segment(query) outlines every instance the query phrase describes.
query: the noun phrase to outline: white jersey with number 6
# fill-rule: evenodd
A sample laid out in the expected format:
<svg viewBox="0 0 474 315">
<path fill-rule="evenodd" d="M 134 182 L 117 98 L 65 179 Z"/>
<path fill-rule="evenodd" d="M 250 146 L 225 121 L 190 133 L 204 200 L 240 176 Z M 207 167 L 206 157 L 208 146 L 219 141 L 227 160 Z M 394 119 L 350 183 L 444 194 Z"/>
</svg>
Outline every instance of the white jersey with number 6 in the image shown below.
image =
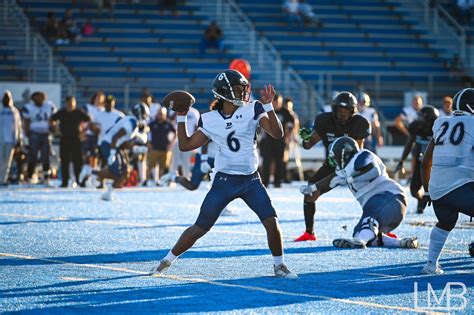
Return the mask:
<svg viewBox="0 0 474 315">
<path fill-rule="evenodd" d="M 246 175 L 253 174 L 258 169 L 258 156 L 256 144 L 256 130 L 259 122 L 262 117 L 268 117 L 262 105 L 259 101 L 253 101 L 236 109 L 232 116 L 226 118 L 220 111 L 215 110 L 202 114 L 198 125 L 200 130 L 210 139 L 216 143 L 219 148 L 215 158 L 215 171 L 235 175 Z"/>
<path fill-rule="evenodd" d="M 442 197 L 457 188 L 467 183 L 474 181 L 474 116 L 450 116 L 437 118 L 433 126 L 433 138 L 434 144 L 433 161 L 429 186 L 429 191 L 431 199 L 436 200 Z"/>
</svg>

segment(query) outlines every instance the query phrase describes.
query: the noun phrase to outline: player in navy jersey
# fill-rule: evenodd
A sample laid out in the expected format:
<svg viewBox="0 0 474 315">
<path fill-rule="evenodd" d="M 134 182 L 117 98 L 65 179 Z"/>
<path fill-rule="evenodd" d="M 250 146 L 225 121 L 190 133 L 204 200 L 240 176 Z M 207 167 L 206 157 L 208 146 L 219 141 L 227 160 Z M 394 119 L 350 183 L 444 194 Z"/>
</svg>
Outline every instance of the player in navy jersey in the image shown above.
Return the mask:
<svg viewBox="0 0 474 315">
<path fill-rule="evenodd" d="M 418 241 L 414 236 L 400 239 L 390 234 L 402 221 L 405 215 L 407 202 L 406 193 L 400 185 L 388 177 L 385 166 L 378 156 L 366 149 L 359 149 L 357 142 L 349 137 L 339 137 L 329 146 L 328 160 L 331 165 L 335 166 L 336 170 L 335 174 L 314 184 L 302 186 L 300 191 L 305 194 L 310 194 L 321 189 L 328 189 L 340 185 L 348 187 L 363 208 L 363 214 L 353 232 L 353 238 L 334 239 L 333 246 L 341 248 L 365 248 L 369 246 L 379 246 L 409 248 L 418 248 Z"/>
<path fill-rule="evenodd" d="M 173 248 L 160 262 L 159 266 L 152 269 L 151 274 L 160 273 L 166 271 L 177 257 L 192 247 L 195 242 L 209 231 L 215 223 L 225 206 L 235 199 L 240 197 L 255 212 L 266 229 L 269 248 L 273 256 L 275 277 L 296 278 L 298 277 L 286 267 L 283 257 L 283 243 L 276 212 L 257 171 L 258 159 L 256 140 L 256 130 L 258 125 L 275 139 L 283 137 L 282 125 L 275 114 L 271 102 L 275 94 L 274 88 L 270 85 L 266 86 L 259 101 L 248 102 L 250 93 L 248 80 L 239 72 L 235 70 L 227 70 L 217 75 L 213 83 L 213 93 L 218 101 L 215 109 L 202 115 L 198 125 L 198 130 L 188 137 L 186 130 L 186 112 L 178 113 L 178 138 L 180 151 L 188 151 L 196 149 L 211 140 L 219 146 L 219 150 L 215 158 L 215 177 L 211 188 L 202 203 L 199 215 L 195 223 L 185 230 Z"/>
<path fill-rule="evenodd" d="M 425 191 L 421 207 L 424 208 L 431 201 L 438 221 L 431 231 L 427 263 L 421 272 L 428 274 L 440 274 L 444 273 L 438 262 L 442 250 L 451 230 L 455 228 L 460 212 L 472 217 L 474 213 L 474 88 L 467 88 L 458 92 L 453 99 L 453 116 L 447 116 L 436 119 L 432 129 L 433 136 L 426 149 L 423 159 L 421 169 L 422 180 Z M 474 245 L 470 244 L 470 253 L 474 256 Z"/>
<path fill-rule="evenodd" d="M 365 118 L 358 114 L 356 109 L 357 101 L 354 95 L 349 92 L 340 92 L 334 99 L 332 105 L 332 112 L 322 113 L 317 116 L 314 122 L 313 130 L 306 128 L 301 128 L 299 134 L 303 141 L 303 149 L 311 149 L 315 144 L 322 140 L 327 153 L 329 145 L 337 138 L 343 136 L 348 136 L 354 138 L 360 147 L 363 147 L 364 139 L 371 134 L 370 122 Z M 316 210 L 316 201 L 320 195 L 327 192 L 331 189 L 328 186 L 324 189 L 316 191 L 312 194 L 305 195 L 304 200 L 304 213 L 306 230 L 302 235 L 295 239 L 295 241 L 312 241 L 316 240 L 316 236 L 314 232 L 314 218 Z M 308 180 L 309 184 L 313 184 L 328 176 L 333 176 L 336 169 L 325 161 L 319 170 Z"/>
</svg>

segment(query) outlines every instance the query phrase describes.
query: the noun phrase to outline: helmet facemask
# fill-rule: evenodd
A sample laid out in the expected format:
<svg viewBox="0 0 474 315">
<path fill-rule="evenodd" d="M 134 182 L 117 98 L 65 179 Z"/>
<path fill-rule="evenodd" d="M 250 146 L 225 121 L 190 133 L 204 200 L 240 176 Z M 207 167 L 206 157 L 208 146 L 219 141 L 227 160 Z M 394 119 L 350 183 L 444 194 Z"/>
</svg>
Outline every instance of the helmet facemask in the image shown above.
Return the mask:
<svg viewBox="0 0 474 315">
<path fill-rule="evenodd" d="M 215 97 L 222 100 L 227 101 L 237 106 L 242 106 L 249 102 L 250 98 L 250 88 L 248 80 L 241 74 L 237 71 L 233 70 L 229 70 L 218 75 L 214 82 L 214 87 L 212 91 Z M 229 75 L 233 75 L 233 77 L 229 78 L 228 74 Z"/>
</svg>

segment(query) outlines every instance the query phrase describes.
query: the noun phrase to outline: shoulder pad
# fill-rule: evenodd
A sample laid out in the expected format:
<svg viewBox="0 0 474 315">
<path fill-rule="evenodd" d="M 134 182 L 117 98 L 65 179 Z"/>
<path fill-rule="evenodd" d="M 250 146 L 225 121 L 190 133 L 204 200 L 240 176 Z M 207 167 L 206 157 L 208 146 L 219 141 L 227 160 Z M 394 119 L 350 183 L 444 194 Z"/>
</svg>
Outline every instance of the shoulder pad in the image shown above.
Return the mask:
<svg viewBox="0 0 474 315">
<path fill-rule="evenodd" d="M 354 168 L 357 172 L 358 171 L 362 169 L 368 165 L 372 163 L 373 163 L 374 159 L 373 153 L 367 150 L 362 150 L 356 158 L 355 162 L 354 163 Z"/>
</svg>

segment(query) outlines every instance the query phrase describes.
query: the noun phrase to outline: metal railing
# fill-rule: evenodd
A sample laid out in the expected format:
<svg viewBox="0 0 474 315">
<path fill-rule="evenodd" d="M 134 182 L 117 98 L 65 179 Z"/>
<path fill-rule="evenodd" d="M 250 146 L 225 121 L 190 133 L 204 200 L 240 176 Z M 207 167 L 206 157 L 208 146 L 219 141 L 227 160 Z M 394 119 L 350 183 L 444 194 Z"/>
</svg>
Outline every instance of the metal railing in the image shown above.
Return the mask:
<svg viewBox="0 0 474 315">
<path fill-rule="evenodd" d="M 466 65 L 470 64 L 470 60 L 467 58 L 466 49 L 466 33 L 464 27 L 459 24 L 451 15 L 449 12 L 444 9 L 441 5 L 437 4 L 434 6 L 432 5 L 433 1 L 431 0 L 418 0 L 422 2 L 424 13 L 424 22 L 434 34 L 443 34 L 447 37 L 449 37 L 452 42 L 457 44 L 451 45 L 451 49 L 456 51 L 461 61 Z"/>
<path fill-rule="evenodd" d="M 57 82 L 61 84 L 63 93 L 70 95 L 75 95 L 76 91 L 76 80 L 65 66 L 54 58 L 54 54 L 51 48 L 41 35 L 31 29 L 29 21 L 21 9 L 17 4 L 15 0 L 3 0 L 3 8 L 2 21 L 4 25 L 13 25 L 24 31 L 23 33 L 24 39 L 24 44 L 23 51 L 17 51 L 15 58 L 23 60 L 22 66 L 26 72 L 28 81 L 37 82 Z"/>
<path fill-rule="evenodd" d="M 216 0 L 215 13 L 217 21 L 225 28 L 226 39 L 228 34 L 238 30 L 240 40 L 244 41 L 248 49 L 243 49 L 242 53 L 251 63 L 253 68 L 257 70 L 263 79 L 273 79 L 277 87 L 282 91 L 285 96 L 291 96 L 295 101 L 295 109 L 301 115 L 314 117 L 317 111 L 318 101 L 318 94 L 312 85 L 305 82 L 297 72 L 290 66 L 285 65 L 280 54 L 270 41 L 263 36 L 259 38 L 254 25 L 250 20 L 235 2 L 234 0 Z"/>
</svg>

